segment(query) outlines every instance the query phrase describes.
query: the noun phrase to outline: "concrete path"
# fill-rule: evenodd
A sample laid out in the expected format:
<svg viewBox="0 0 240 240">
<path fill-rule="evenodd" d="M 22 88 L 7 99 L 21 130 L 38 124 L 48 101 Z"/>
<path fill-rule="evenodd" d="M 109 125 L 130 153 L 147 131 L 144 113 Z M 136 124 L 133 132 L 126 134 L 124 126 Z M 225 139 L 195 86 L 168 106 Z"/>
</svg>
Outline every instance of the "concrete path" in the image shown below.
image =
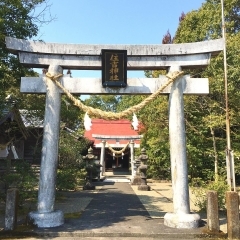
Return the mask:
<svg viewBox="0 0 240 240">
<path fill-rule="evenodd" d="M 31 234 L 42 238 L 46 237 L 49 239 L 108 239 L 114 240 L 123 239 L 168 239 L 194 239 L 203 238 L 204 226 L 196 229 L 177 229 L 166 227 L 163 223 L 163 217 L 166 212 L 172 211 L 171 188 L 171 184 L 167 183 L 154 183 L 150 184 L 152 189 L 151 191 L 138 191 L 136 186 L 132 186 L 127 182 L 103 182 L 97 183 L 97 190 L 89 191 L 69 192 L 64 194 L 66 199 L 56 204 L 57 208 L 62 210 L 66 213 L 81 213 L 80 217 L 75 218 L 71 217 L 65 219 L 65 224 L 60 227 L 45 229 L 36 228 L 27 231 L 30 238 Z M 0 231 L 0 238 L 3 237 Z"/>
<path fill-rule="evenodd" d="M 143 204 L 146 209 L 149 213 L 152 218 L 163 218 L 167 211 L 168 212 L 173 212 L 172 196 L 172 192 L 171 183 L 164 183 L 152 182 L 154 183 L 149 183 L 147 184 L 151 187 L 151 191 L 147 192 L 148 193 L 137 190 L 138 186 L 132 186 L 133 189 L 135 193 Z M 220 230 L 225 233 L 227 233 L 227 226 L 226 217 L 227 217 L 225 213 L 219 213 Z M 195 195 L 191 192 L 191 188 L 189 193 L 190 197 L 190 206 L 191 212 L 197 212 L 200 210 L 194 205 L 195 201 Z M 200 213 L 201 219 L 205 222 L 207 222 L 207 214 L 203 212 Z"/>
</svg>

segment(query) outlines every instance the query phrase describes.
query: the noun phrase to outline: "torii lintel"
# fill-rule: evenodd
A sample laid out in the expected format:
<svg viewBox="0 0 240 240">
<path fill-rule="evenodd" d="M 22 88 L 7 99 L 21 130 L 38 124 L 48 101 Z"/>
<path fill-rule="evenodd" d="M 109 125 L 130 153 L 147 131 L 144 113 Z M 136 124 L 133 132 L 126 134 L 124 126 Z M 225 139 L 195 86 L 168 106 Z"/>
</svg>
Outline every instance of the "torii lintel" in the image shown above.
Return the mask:
<svg viewBox="0 0 240 240">
<path fill-rule="evenodd" d="M 46 43 L 38 41 L 31 41 L 13 38 L 11 37 L 6 37 L 6 46 L 11 52 L 18 55 L 21 63 L 26 66 L 40 68 L 47 67 L 51 64 L 59 65 L 64 69 L 89 70 L 101 70 L 101 49 L 127 50 L 127 70 L 146 70 L 167 69 L 171 66 L 177 65 L 183 68 L 190 68 L 205 67 L 209 64 L 211 56 L 217 55 L 221 51 L 223 50 L 224 43 L 223 39 L 212 40 L 192 43 L 171 44 L 137 45 L 108 45 L 94 44 L 90 45 L 86 44 L 70 44 L 50 43 Z"/>
</svg>

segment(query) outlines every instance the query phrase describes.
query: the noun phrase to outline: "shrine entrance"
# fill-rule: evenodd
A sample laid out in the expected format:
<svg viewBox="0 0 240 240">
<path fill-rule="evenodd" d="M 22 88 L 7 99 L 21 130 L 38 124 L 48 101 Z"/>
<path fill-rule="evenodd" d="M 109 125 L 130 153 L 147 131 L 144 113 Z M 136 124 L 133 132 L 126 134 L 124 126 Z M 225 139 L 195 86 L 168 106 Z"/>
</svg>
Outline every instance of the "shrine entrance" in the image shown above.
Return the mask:
<svg viewBox="0 0 240 240">
<path fill-rule="evenodd" d="M 130 152 L 129 150 L 121 154 L 114 154 L 110 152 L 106 151 L 105 162 L 105 171 L 107 172 L 111 171 L 116 172 L 129 172 L 130 175 L 129 167 L 130 165 Z M 118 151 L 122 150 L 120 148 L 115 148 L 114 150 Z"/>
<path fill-rule="evenodd" d="M 58 154 L 58 147 L 60 116 L 61 94 L 65 93 L 74 104 L 88 114 L 99 118 L 115 120 L 122 119 L 131 114 L 137 113 L 140 109 L 161 94 L 169 94 L 169 128 L 170 150 L 174 213 L 167 213 L 164 217 L 164 224 L 170 227 L 181 228 L 195 228 L 199 226 L 200 216 L 196 214 L 190 213 L 186 143 L 184 115 L 184 94 L 209 94 L 208 78 L 192 78 L 181 70 L 192 68 L 205 68 L 210 62 L 211 57 L 223 50 L 224 40 L 220 39 L 194 43 L 147 45 L 107 45 L 61 44 L 36 42 L 6 37 L 6 47 L 14 54 L 18 54 L 20 63 L 28 67 L 48 68 L 48 72 L 44 75 L 37 77 L 21 77 L 21 92 L 28 93 L 46 94 L 46 99 L 43 142 L 37 210 L 29 213 L 29 217 L 37 227 L 54 227 L 62 225 L 64 221 L 63 211 L 54 209 L 56 173 Z M 141 103 L 120 113 L 106 113 L 86 106 L 73 97 L 72 93 L 87 94 L 116 94 L 120 95 L 129 94 L 144 94 L 151 95 Z M 68 75 L 63 75 L 63 69 L 90 70 L 103 70 L 103 78 L 72 78 Z M 163 70 L 167 70 L 168 74 L 157 78 L 126 78 L 126 70 Z M 101 163 L 104 163 L 106 147 L 106 141 L 102 139 L 101 148 Z M 134 140 L 129 143 L 131 151 L 131 167 L 134 159 Z M 117 75 L 120 68 L 121 74 Z M 101 169 L 103 174 L 105 169 Z"/>
<path fill-rule="evenodd" d="M 122 172 L 124 175 L 131 174 L 131 154 L 134 155 L 134 149 L 140 148 L 140 140 L 143 136 L 138 134 L 138 129 L 134 129 L 130 120 L 127 119 L 115 120 L 114 121 L 101 119 L 92 119 L 91 124 L 91 129 L 85 130 L 84 137 L 90 140 L 93 144 L 93 148 L 96 156 L 98 156 L 103 166 L 101 174 L 101 179 L 110 172 L 118 174 Z M 132 151 L 129 143 L 131 140 L 135 143 Z M 105 151 L 105 157 L 101 156 L 101 151 Z M 105 144 L 103 149 L 103 140 Z M 125 147 L 124 151 L 121 150 Z"/>
</svg>

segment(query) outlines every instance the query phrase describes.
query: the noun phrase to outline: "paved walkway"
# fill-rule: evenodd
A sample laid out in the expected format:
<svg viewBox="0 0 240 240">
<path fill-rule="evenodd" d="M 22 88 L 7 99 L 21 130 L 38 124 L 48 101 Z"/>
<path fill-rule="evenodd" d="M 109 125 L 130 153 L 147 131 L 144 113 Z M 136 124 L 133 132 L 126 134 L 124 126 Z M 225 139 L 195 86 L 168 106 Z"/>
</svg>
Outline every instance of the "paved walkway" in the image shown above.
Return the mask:
<svg viewBox="0 0 240 240">
<path fill-rule="evenodd" d="M 89 191 L 69 192 L 64 194 L 65 199 L 56 203 L 56 208 L 63 210 L 66 213 L 81 213 L 80 217 L 75 218 L 71 217 L 65 219 L 65 224 L 59 227 L 46 229 L 28 229 L 26 233 L 33 236 L 35 235 L 42 238 L 55 239 L 116 239 L 156 239 L 196 239 L 200 236 L 203 237 L 204 226 L 196 229 L 177 229 L 166 227 L 163 223 L 163 217 L 166 212 L 172 211 L 171 188 L 171 184 L 167 183 L 155 183 L 149 184 L 153 190 L 145 192 L 137 190 L 137 186 L 132 186 L 126 182 L 102 182 L 97 184 L 97 190 Z M 0 226 L 1 228 L 4 222 L 0 220 Z M 1 213 L 0 219 L 4 218 Z"/>
<path fill-rule="evenodd" d="M 138 191 L 136 186 L 132 186 L 133 189 L 135 193 L 140 199 L 151 216 L 153 218 L 163 218 L 166 212 L 173 212 L 172 193 L 172 188 L 171 183 L 162 183 L 155 182 L 147 184 L 151 186 L 151 191 L 147 192 Z M 220 230 L 225 233 L 227 232 L 227 228 L 226 217 L 225 213 L 219 213 Z M 200 210 L 194 205 L 195 199 L 195 198 L 190 189 L 190 206 L 191 212 L 197 212 Z M 201 219 L 205 222 L 207 222 L 207 217 L 206 213 L 202 212 L 200 213 Z"/>
</svg>

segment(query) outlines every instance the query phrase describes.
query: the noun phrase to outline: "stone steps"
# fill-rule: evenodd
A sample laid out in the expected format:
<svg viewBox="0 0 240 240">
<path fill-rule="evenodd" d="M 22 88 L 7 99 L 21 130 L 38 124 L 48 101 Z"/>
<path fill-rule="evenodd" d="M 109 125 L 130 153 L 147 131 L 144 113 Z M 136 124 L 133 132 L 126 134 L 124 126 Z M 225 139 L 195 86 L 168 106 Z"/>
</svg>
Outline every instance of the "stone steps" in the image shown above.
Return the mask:
<svg viewBox="0 0 240 240">
<path fill-rule="evenodd" d="M 130 182 L 130 175 L 118 175 L 116 176 L 106 176 L 106 178 L 102 181 L 105 182 Z"/>
</svg>

